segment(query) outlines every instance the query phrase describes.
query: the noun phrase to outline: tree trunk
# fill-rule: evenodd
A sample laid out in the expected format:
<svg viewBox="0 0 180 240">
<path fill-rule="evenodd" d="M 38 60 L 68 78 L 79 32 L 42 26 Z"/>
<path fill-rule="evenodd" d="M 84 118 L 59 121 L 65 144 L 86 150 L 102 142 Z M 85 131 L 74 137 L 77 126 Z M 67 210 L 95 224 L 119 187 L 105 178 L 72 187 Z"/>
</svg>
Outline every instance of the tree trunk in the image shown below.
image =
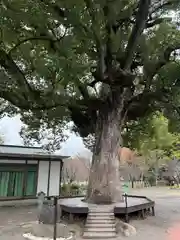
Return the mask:
<svg viewBox="0 0 180 240">
<path fill-rule="evenodd" d="M 122 105 L 119 106 L 121 107 L 112 109 L 105 108 L 103 112 L 99 113 L 99 119 L 97 124 L 96 135 L 96 141 L 94 149 L 93 156 L 92 164 L 90 172 L 88 189 L 87 194 L 87 201 L 92 203 L 103 204 L 109 204 L 115 202 L 123 201 L 121 184 L 120 180 L 119 169 L 119 159 L 118 150 L 121 145 L 121 133 L 120 118 Z"/>
</svg>

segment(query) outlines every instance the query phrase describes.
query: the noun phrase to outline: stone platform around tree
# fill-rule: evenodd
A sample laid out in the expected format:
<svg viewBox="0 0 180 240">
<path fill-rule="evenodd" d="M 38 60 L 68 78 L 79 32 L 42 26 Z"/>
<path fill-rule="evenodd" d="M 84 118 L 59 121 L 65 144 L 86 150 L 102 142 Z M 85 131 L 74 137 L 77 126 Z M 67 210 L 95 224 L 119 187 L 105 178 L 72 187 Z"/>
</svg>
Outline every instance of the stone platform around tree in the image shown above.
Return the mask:
<svg viewBox="0 0 180 240">
<path fill-rule="evenodd" d="M 152 210 L 152 215 L 154 215 L 154 210 L 155 202 L 150 200 L 150 199 L 143 196 L 127 195 L 127 204 L 126 206 L 126 201 L 121 202 L 112 204 L 111 206 L 112 206 L 114 210 L 114 214 L 118 216 L 119 215 L 124 215 L 128 218 L 128 214 L 135 212 L 142 212 L 142 216 L 144 216 L 144 211 L 150 209 Z M 62 213 L 68 213 L 72 221 L 73 215 L 83 214 L 86 214 L 86 216 L 91 208 L 100 206 L 101 205 L 91 204 L 83 201 L 83 197 L 79 198 L 68 198 L 59 200 L 58 204 L 60 205 Z M 106 205 L 109 206 L 111 205 Z"/>
</svg>

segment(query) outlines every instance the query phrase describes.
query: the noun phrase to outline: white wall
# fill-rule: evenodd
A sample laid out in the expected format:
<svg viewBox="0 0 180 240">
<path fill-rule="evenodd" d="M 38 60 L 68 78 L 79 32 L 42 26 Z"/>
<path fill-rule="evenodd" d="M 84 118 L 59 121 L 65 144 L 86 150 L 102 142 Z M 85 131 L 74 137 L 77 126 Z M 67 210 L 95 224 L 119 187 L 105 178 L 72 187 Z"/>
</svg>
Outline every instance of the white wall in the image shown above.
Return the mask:
<svg viewBox="0 0 180 240">
<path fill-rule="evenodd" d="M 60 162 L 53 162 L 53 161 L 51 162 L 50 173 L 49 191 L 49 195 L 59 195 L 59 189 L 60 171 Z M 49 162 L 47 161 L 40 161 L 39 164 L 38 180 L 37 189 L 37 193 L 41 191 L 43 191 L 47 196 L 48 182 Z"/>
<path fill-rule="evenodd" d="M 59 188 L 60 172 L 60 162 L 53 162 L 52 160 L 51 164 L 50 179 L 49 193 L 50 197 L 52 195 L 59 195 Z"/>
<path fill-rule="evenodd" d="M 49 163 L 48 161 L 39 161 L 38 179 L 37 188 L 37 193 L 41 191 L 42 191 L 47 195 L 48 178 L 48 173 Z"/>
</svg>

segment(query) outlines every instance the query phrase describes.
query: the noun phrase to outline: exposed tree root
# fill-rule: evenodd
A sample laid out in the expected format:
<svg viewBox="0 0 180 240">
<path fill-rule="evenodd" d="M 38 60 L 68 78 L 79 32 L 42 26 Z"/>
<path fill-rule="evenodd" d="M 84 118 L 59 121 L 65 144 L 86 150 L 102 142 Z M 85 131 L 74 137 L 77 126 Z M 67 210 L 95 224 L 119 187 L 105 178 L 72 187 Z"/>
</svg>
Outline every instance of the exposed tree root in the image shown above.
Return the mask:
<svg viewBox="0 0 180 240">
<path fill-rule="evenodd" d="M 136 228 L 130 224 L 124 222 L 118 219 L 116 219 L 116 225 L 117 233 L 121 233 L 125 236 L 127 237 L 132 236 L 137 234 Z"/>
</svg>

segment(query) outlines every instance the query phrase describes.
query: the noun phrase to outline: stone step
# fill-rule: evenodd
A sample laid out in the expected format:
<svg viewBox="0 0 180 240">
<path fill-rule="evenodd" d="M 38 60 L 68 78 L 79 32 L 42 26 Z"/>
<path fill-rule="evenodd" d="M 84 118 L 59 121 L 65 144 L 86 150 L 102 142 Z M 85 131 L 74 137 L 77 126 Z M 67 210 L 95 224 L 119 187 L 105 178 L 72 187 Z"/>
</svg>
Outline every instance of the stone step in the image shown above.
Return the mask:
<svg viewBox="0 0 180 240">
<path fill-rule="evenodd" d="M 95 216 L 88 216 L 87 219 L 90 220 L 88 219 L 93 220 L 115 220 L 115 217 L 113 216 L 99 216 L 93 215 Z"/>
<path fill-rule="evenodd" d="M 98 208 L 96 209 L 89 209 L 89 212 L 94 212 L 99 213 L 103 212 L 104 213 L 111 213 L 112 212 L 113 214 L 114 210 L 115 209 L 104 209 Z"/>
<path fill-rule="evenodd" d="M 103 207 L 103 209 L 101 208 L 91 208 L 89 211 L 86 222 L 84 230 L 83 238 L 96 239 L 107 239 L 115 238 L 116 236 L 116 227 L 115 223 L 116 223 L 114 214 L 112 209 Z"/>
<path fill-rule="evenodd" d="M 86 220 L 86 224 L 93 224 L 91 223 L 96 224 L 102 224 L 100 225 L 105 224 L 115 224 L 115 219 L 113 220 L 109 219 L 111 220 L 98 219 L 94 219 L 96 220 L 92 219 L 94 220 L 88 219 Z"/>
<path fill-rule="evenodd" d="M 90 223 L 86 223 L 85 227 L 90 228 L 106 228 L 104 227 L 109 228 L 115 228 L 115 223 L 100 223 L 88 222 Z"/>
<path fill-rule="evenodd" d="M 102 228 L 95 227 L 93 228 L 87 228 L 85 225 L 84 232 L 105 232 L 103 233 L 108 232 L 116 232 L 116 228 L 115 227 L 113 228 L 106 228 L 105 226 Z"/>
<path fill-rule="evenodd" d="M 88 211 L 89 214 L 114 214 L 114 211 L 102 211 L 98 210 L 100 211 Z"/>
<path fill-rule="evenodd" d="M 90 239 L 107 239 L 114 238 L 116 237 L 116 233 L 114 232 L 104 232 L 106 233 L 102 232 L 84 232 L 83 237 L 83 238 Z"/>
<path fill-rule="evenodd" d="M 97 217 L 95 216 L 103 218 L 105 217 L 112 218 L 116 217 L 113 215 L 115 214 L 106 214 L 92 213 L 88 213 L 88 216 L 93 217 Z"/>
<path fill-rule="evenodd" d="M 89 212 L 88 215 L 91 216 L 95 216 L 93 215 L 100 216 L 114 216 L 114 213 L 109 212 L 105 213 L 107 212 Z"/>
</svg>

